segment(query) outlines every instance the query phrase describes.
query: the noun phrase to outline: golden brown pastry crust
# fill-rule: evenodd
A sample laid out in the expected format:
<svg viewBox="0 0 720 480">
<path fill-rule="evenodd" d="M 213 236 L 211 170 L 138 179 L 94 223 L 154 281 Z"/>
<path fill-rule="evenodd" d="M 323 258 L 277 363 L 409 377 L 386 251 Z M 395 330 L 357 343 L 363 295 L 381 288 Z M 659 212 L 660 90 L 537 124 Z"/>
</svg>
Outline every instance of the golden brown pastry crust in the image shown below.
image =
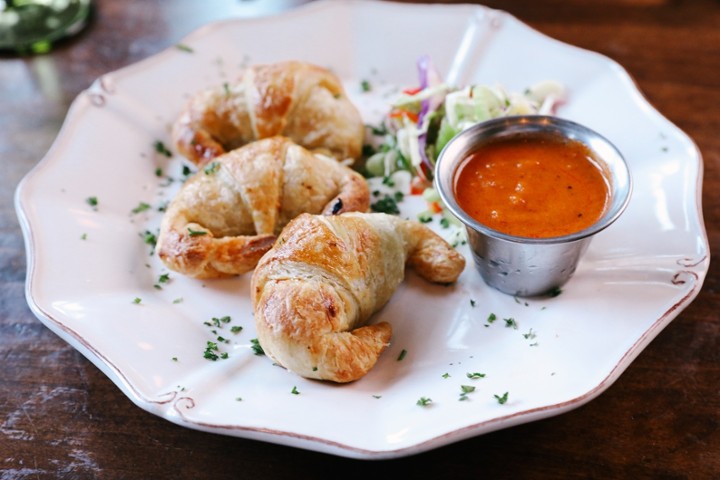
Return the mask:
<svg viewBox="0 0 720 480">
<path fill-rule="evenodd" d="M 449 283 L 456 281 L 465 266 L 465 259 L 444 240 L 427 227 L 419 223 L 380 213 L 347 213 L 331 217 L 303 214 L 289 223 L 281 233 L 275 245 L 259 262 L 253 274 L 251 283 L 254 314 L 259 341 L 266 354 L 282 366 L 304 377 L 344 383 L 360 379 L 374 366 L 379 356 L 389 343 L 392 333 L 391 326 L 385 322 L 364 326 L 369 317 L 387 303 L 404 277 L 406 265 L 412 267 L 424 278 L 432 282 Z"/>
<path fill-rule="evenodd" d="M 262 255 L 270 249 L 280 231 L 291 219 L 304 212 L 319 214 L 337 214 L 349 211 L 367 211 L 369 207 L 369 191 L 367 183 L 360 174 L 332 159 L 313 154 L 283 137 L 274 137 L 249 144 L 219 157 L 188 179 L 168 207 L 162 221 L 157 244 L 158 255 L 168 268 L 192 277 L 211 278 L 242 274 L 253 269 Z"/>
<path fill-rule="evenodd" d="M 340 160 L 356 159 L 360 156 L 364 134 L 364 126 L 359 112 L 348 98 L 339 79 L 328 70 L 315 65 L 296 61 L 289 61 L 266 65 L 257 65 L 244 69 L 237 81 L 200 92 L 193 97 L 173 127 L 173 139 L 180 153 L 198 165 L 202 166 L 221 154 L 256 140 L 278 135 L 282 135 L 311 150 L 320 152 Z"/>
</svg>

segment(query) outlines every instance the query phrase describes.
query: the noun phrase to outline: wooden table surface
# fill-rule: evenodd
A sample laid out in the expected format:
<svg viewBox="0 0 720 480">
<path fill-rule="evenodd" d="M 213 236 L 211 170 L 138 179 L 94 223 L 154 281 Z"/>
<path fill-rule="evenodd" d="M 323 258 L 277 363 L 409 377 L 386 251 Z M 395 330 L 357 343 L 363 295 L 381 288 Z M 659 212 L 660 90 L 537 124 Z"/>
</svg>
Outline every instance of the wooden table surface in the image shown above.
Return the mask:
<svg viewBox="0 0 720 480">
<path fill-rule="evenodd" d="M 392 460 L 364 461 L 201 432 L 174 425 L 135 406 L 103 373 L 33 316 L 24 297 L 26 261 L 22 235 L 13 206 L 13 193 L 18 182 L 47 152 L 59 130 L 71 100 L 100 75 L 145 58 L 173 44 L 208 20 L 253 13 L 264 2 L 219 0 L 213 2 L 142 0 L 97 0 L 94 21 L 80 36 L 39 57 L 0 56 L 0 387 L 0 479 L 73 478 L 307 478 L 330 475 L 336 477 L 400 474 L 406 478 L 720 478 L 720 274 L 713 262 L 700 295 L 638 357 L 616 383 L 596 399 L 570 413 L 481 436 L 418 455 Z M 596 0 L 497 0 L 483 3 L 509 12 L 536 29 L 562 41 L 605 54 L 625 66 L 651 104 L 696 141 L 704 157 L 703 209 L 713 257 L 720 242 L 720 3 L 715 0 Z"/>
</svg>

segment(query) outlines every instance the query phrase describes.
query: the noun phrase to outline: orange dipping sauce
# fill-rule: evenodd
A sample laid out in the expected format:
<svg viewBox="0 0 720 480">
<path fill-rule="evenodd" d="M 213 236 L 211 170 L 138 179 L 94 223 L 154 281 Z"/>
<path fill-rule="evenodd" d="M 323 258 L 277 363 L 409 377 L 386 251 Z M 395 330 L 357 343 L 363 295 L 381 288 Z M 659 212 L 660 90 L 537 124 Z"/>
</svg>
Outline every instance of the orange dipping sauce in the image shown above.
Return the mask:
<svg viewBox="0 0 720 480">
<path fill-rule="evenodd" d="M 478 147 L 461 164 L 455 174 L 454 193 L 459 206 L 470 216 L 482 224 L 497 231 L 514 236 L 533 238 L 551 238 L 570 234 L 583 230 L 599 220 L 608 207 L 610 196 L 609 185 L 593 152 L 585 145 L 578 141 L 558 138 L 529 136 L 520 138 L 500 139 Z"/>
</svg>

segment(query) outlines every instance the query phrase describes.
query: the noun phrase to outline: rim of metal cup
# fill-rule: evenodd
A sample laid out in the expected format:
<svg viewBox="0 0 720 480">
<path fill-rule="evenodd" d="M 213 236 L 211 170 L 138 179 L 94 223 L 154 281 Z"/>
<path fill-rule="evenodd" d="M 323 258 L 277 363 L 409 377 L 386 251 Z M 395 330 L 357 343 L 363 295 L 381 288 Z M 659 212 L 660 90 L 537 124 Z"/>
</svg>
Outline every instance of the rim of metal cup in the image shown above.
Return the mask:
<svg viewBox="0 0 720 480">
<path fill-rule="evenodd" d="M 632 180 L 626 160 L 619 150 L 606 138 L 592 129 L 578 123 L 557 117 L 544 115 L 518 115 L 498 118 L 479 123 L 461 132 L 448 142 L 439 155 L 435 168 L 435 186 L 442 200 L 452 214 L 467 226 L 490 237 L 517 243 L 536 244 L 553 244 L 573 242 L 592 236 L 608 227 L 621 215 L 629 202 L 632 190 Z M 529 134 L 548 134 L 582 142 L 594 152 L 599 160 L 605 164 L 611 191 L 611 202 L 605 213 L 597 222 L 582 230 L 562 236 L 538 238 L 515 236 L 498 231 L 479 222 L 467 214 L 458 204 L 453 194 L 456 171 L 468 154 L 484 143 L 492 140 Z"/>
</svg>

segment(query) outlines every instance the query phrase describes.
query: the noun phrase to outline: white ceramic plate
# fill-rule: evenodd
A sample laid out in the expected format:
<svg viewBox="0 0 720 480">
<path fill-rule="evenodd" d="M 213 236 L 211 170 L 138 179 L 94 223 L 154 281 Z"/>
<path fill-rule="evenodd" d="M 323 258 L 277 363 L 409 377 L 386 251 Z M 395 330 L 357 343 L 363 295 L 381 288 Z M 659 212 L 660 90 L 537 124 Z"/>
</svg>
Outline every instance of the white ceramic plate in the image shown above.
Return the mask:
<svg viewBox="0 0 720 480">
<path fill-rule="evenodd" d="M 588 402 L 609 387 L 647 344 L 697 296 L 710 260 L 700 205 L 702 162 L 695 144 L 646 102 L 624 70 L 607 58 L 547 38 L 505 13 L 477 6 L 424 6 L 362 1 L 321 1 L 277 17 L 211 24 L 182 41 L 189 49 L 171 48 L 133 66 L 105 75 L 77 98 L 51 151 L 17 188 L 16 207 L 25 233 L 28 256 L 27 299 L 38 319 L 88 357 L 141 408 L 186 427 L 358 458 L 388 458 L 414 454 L 494 430 L 566 412 Z M 428 53 L 449 81 L 498 84 L 516 92 L 540 80 L 555 79 L 568 87 L 569 99 L 557 114 L 590 126 L 613 141 L 627 157 L 636 187 L 624 217 L 594 240 L 574 277 L 559 297 L 522 301 L 489 289 L 477 278 L 470 261 L 457 286 L 431 286 L 411 273 L 391 301 L 372 321 L 387 320 L 395 327 L 392 345 L 365 379 L 341 386 L 302 379 L 252 352 L 254 328 L 249 297 L 249 275 L 232 280 L 199 282 L 170 273 L 170 281 L 155 287 L 166 270 L 143 241 L 144 231 L 156 232 L 161 214 L 153 208 L 170 198 L 178 182 L 167 187 L 155 169 L 179 179 L 184 159 L 159 155 L 152 146 L 159 140 L 170 146 L 168 128 L 192 92 L 232 79 L 243 65 L 297 58 L 333 68 L 370 124 L 387 108 L 385 93 L 395 87 L 416 85 L 415 60 Z M 219 347 L 229 358 L 212 362 L 202 357 L 207 343 L 221 334 L 230 340 Z M 403 202 L 404 215 L 413 215 L 424 206 L 416 197 Z M 205 323 L 224 316 L 232 317 L 215 335 Z M 142 201 L 154 209 L 131 214 Z M 374 87 L 371 92 L 361 92 L 363 79 Z M 421 397 L 433 400 L 428 406 L 416 404 Z M 469 379 L 467 373 L 485 373 L 483 378 Z M 463 385 L 476 389 L 461 397 Z M 85 201 L 97 196 L 96 210 Z M 230 326 L 242 326 L 240 333 L 231 333 Z M 505 325 L 513 317 L 518 329 Z M 490 313 L 499 319 L 488 324 Z M 507 392 L 507 403 L 497 401 Z"/>
</svg>

